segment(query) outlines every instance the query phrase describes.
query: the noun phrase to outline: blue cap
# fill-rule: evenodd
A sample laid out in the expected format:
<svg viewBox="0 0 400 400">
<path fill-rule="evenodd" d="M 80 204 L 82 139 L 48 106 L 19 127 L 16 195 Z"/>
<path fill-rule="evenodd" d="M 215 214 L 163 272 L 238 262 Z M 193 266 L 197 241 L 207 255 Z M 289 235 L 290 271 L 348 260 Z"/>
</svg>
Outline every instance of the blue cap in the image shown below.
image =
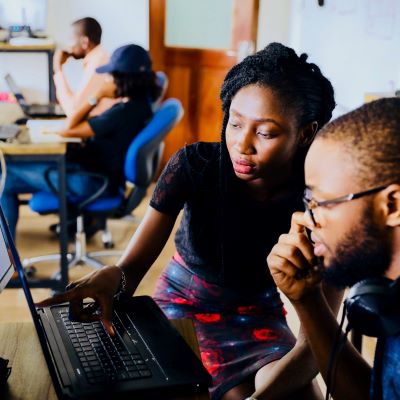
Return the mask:
<svg viewBox="0 0 400 400">
<path fill-rule="evenodd" d="M 131 74 L 147 71 L 151 71 L 152 63 L 148 52 L 140 46 L 134 44 L 130 44 L 118 48 L 112 53 L 110 61 L 108 64 L 101 66 L 96 69 L 96 72 L 101 73 L 110 73 L 114 72 L 129 73 L 133 73 Z"/>
</svg>

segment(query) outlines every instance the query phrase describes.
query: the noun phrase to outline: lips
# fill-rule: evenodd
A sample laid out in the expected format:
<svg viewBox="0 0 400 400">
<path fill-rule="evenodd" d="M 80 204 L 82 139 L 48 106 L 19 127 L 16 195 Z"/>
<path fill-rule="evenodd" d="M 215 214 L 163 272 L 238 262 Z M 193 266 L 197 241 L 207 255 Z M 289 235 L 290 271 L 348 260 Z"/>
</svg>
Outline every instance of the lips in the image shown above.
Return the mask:
<svg viewBox="0 0 400 400">
<path fill-rule="evenodd" d="M 234 159 L 233 161 L 233 165 L 234 169 L 237 173 L 244 174 L 250 174 L 255 168 L 255 164 L 243 159 Z"/>
</svg>

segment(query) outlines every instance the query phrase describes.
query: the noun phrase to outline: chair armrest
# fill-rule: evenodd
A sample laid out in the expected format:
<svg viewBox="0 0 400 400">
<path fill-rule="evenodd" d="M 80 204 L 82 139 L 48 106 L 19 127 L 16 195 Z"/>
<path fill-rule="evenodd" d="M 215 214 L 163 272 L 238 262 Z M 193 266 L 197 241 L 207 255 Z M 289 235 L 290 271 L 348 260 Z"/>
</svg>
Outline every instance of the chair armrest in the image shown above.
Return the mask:
<svg viewBox="0 0 400 400">
<path fill-rule="evenodd" d="M 106 190 L 109 184 L 109 178 L 103 175 L 87 171 L 79 171 L 79 174 L 82 175 L 88 176 L 92 178 L 97 179 L 101 182 L 100 188 L 91 195 L 84 200 L 74 205 L 78 210 L 84 209 L 84 207 L 98 199 Z M 59 192 L 50 179 L 50 172 L 58 170 L 55 168 L 50 168 L 45 171 L 45 178 L 46 182 L 50 189 L 54 194 L 58 196 Z M 68 174 L 68 168 L 66 172 Z"/>
</svg>

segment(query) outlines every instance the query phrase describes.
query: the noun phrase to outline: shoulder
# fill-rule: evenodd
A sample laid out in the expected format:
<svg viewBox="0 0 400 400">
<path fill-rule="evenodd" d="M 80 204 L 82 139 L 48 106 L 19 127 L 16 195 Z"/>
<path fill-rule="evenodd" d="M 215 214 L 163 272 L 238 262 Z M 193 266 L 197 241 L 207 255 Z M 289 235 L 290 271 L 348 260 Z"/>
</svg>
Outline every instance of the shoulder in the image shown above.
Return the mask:
<svg viewBox="0 0 400 400">
<path fill-rule="evenodd" d="M 185 160 L 191 172 L 197 173 L 201 173 L 208 169 L 213 169 L 218 166 L 220 151 L 220 143 L 214 142 L 197 142 L 186 146 L 180 150 L 184 155 Z"/>
</svg>

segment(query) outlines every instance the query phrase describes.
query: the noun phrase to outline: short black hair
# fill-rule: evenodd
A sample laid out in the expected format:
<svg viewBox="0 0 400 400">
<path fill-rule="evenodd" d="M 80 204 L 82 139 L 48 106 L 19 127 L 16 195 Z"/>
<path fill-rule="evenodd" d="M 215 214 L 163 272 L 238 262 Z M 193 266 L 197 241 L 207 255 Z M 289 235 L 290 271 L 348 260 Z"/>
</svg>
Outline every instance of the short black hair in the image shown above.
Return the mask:
<svg viewBox="0 0 400 400">
<path fill-rule="evenodd" d="M 400 97 L 384 98 L 367 103 L 327 124 L 316 136 L 316 140 L 331 140 L 337 142 L 352 159 L 357 169 L 357 180 L 355 184 L 360 186 L 360 190 L 365 190 L 371 187 L 400 182 Z"/>
<path fill-rule="evenodd" d="M 127 97 L 132 98 L 145 97 L 152 101 L 156 100 L 161 94 L 162 88 L 158 84 L 156 75 L 154 71 L 145 71 L 132 74 L 127 73 L 113 72 L 112 75 L 117 88 L 117 97 Z"/>
<path fill-rule="evenodd" d="M 91 42 L 95 45 L 97 45 L 101 43 L 102 30 L 101 26 L 97 20 L 91 17 L 86 17 L 75 21 L 72 25 L 79 25 L 81 28 L 81 32 L 83 36 L 87 36 Z"/>
</svg>

